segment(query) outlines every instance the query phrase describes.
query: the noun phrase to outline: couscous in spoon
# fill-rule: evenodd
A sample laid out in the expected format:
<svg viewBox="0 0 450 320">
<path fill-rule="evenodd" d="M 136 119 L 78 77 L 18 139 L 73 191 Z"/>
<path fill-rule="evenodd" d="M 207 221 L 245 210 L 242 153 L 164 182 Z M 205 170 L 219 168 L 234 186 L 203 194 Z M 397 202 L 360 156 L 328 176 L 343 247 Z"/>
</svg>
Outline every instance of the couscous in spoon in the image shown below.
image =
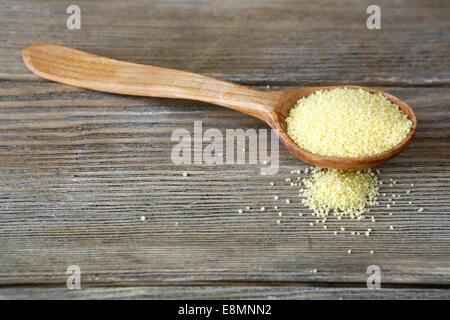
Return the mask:
<svg viewBox="0 0 450 320">
<path fill-rule="evenodd" d="M 43 78 L 78 87 L 100 91 L 121 94 L 142 96 L 189 99 L 202 101 L 227 107 L 259 118 L 278 131 L 280 139 L 295 156 L 311 164 L 323 167 L 350 170 L 364 169 L 378 165 L 394 157 L 406 148 L 411 141 L 416 129 L 416 118 L 412 110 L 406 103 L 395 97 L 380 90 L 356 86 L 344 86 L 318 87 L 279 91 L 260 91 L 236 84 L 193 73 L 158 67 L 125 62 L 99 56 L 56 44 L 36 44 L 23 49 L 23 58 L 26 65 L 32 72 Z M 393 148 L 373 156 L 353 158 L 333 157 L 314 154 L 301 148 L 289 137 L 285 120 L 297 100 L 318 90 L 340 88 L 344 87 L 355 89 L 361 89 L 374 93 L 381 93 L 400 108 L 412 122 L 412 126 L 406 137 Z"/>
</svg>

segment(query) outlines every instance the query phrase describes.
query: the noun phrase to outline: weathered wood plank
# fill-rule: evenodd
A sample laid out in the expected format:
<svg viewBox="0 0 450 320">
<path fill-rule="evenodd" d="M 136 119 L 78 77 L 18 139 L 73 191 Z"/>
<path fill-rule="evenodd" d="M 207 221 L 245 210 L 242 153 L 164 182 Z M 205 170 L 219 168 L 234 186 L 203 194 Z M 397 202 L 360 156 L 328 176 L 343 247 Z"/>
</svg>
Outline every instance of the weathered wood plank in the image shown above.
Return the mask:
<svg viewBox="0 0 450 320">
<path fill-rule="evenodd" d="M 447 0 L 423 1 L 377 1 L 381 8 L 382 20 L 381 30 L 368 30 L 366 26 L 367 8 L 373 1 L 348 0 L 337 3 L 331 0 L 315 1 L 278 0 L 250 1 L 233 0 L 224 2 L 220 0 L 208 1 L 150 1 L 138 0 L 124 2 L 120 0 L 97 1 L 77 0 L 82 12 L 81 30 L 67 30 L 66 24 L 67 15 L 65 11 L 68 4 L 55 0 L 36 1 L 18 0 L 3 0 L 0 4 L 1 17 L 0 22 L 0 77 L 6 79 L 33 79 L 21 61 L 21 48 L 36 42 L 50 42 L 63 44 L 119 59 L 186 70 L 246 83 L 344 84 L 393 85 L 435 85 L 449 84 L 450 18 L 450 6 Z"/>
<path fill-rule="evenodd" d="M 64 288 L 20 288 L 0 289 L 0 299 L 124 299 L 209 299 L 219 299 L 223 300 L 232 299 L 315 299 L 346 300 L 369 299 L 374 300 L 393 299 L 397 300 L 404 299 L 437 299 L 442 300 L 450 298 L 450 291 L 437 289 L 386 289 L 370 290 L 362 288 L 334 288 L 290 286 L 286 287 L 254 286 L 208 286 L 178 287 L 142 287 L 108 288 L 84 288 L 80 290 L 68 290 Z"/>
<path fill-rule="evenodd" d="M 387 198 L 380 198 L 380 205 L 372 210 L 376 223 L 329 220 L 327 232 L 317 226 L 311 228 L 309 210 L 301 206 L 296 189 L 284 181 L 292 169 L 304 168 L 305 164 L 291 156 L 285 148 L 280 145 L 280 173 L 275 176 L 262 176 L 259 172 L 260 165 L 182 166 L 171 163 L 170 154 L 173 145 L 169 138 L 176 127 L 192 131 L 194 120 L 203 120 L 203 129 L 265 128 L 264 124 L 257 119 L 212 105 L 188 101 L 120 96 L 86 91 L 47 82 L 5 82 L 0 87 L 0 283 L 5 286 L 16 284 L 65 284 L 67 266 L 75 264 L 81 267 L 83 283 L 91 285 L 144 285 L 177 283 L 192 284 L 214 281 L 251 281 L 348 282 L 360 285 L 365 283 L 367 266 L 374 264 L 380 266 L 384 283 L 435 284 L 448 286 L 450 278 L 450 241 L 448 237 L 450 226 L 450 153 L 449 98 L 447 88 L 382 88 L 410 102 L 416 113 L 419 125 L 415 139 L 407 151 L 380 167 L 383 180 L 395 179 L 398 183 L 391 188 L 386 183 L 380 192 L 402 196 L 390 210 L 386 209 Z M 369 226 L 374 230 L 371 237 L 333 234 L 342 224 L 349 230 L 362 231 Z M 249 212 L 238 214 L 238 208 L 252 207 Z M 280 210 L 284 212 L 280 224 L 275 224 Z M 278 193 L 282 200 L 277 202 L 272 197 Z M 422 214 L 417 213 L 418 206 L 426 209 Z M 184 171 L 190 172 L 189 178 L 181 176 Z M 292 200 L 289 205 L 283 202 L 286 197 Z M 350 256 L 345 252 L 350 248 L 354 251 Z M 265 212 L 258 211 L 261 206 L 267 207 Z M 147 217 L 146 221 L 139 220 L 142 215 Z"/>
</svg>

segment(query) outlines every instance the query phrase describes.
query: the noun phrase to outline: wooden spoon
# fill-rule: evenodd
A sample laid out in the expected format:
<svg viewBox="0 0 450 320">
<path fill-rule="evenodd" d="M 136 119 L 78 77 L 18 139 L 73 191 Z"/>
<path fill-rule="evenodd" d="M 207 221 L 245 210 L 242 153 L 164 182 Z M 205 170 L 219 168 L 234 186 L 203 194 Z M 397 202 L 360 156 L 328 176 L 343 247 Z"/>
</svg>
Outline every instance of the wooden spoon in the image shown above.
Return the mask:
<svg viewBox="0 0 450 320">
<path fill-rule="evenodd" d="M 352 170 L 372 167 L 380 164 L 395 156 L 405 149 L 414 135 L 417 123 L 414 113 L 406 103 L 395 97 L 380 90 L 356 86 L 342 86 L 320 87 L 281 91 L 261 91 L 252 89 L 232 83 L 193 73 L 152 66 L 142 65 L 110 59 L 59 45 L 51 44 L 36 44 L 23 49 L 23 58 L 26 65 L 32 72 L 41 77 L 74 86 L 101 91 L 121 94 L 198 100 L 224 106 L 259 118 L 278 131 L 280 139 L 295 156 L 311 164 L 325 167 Z M 293 142 L 286 132 L 287 128 L 285 119 L 298 99 L 317 90 L 339 88 L 343 87 L 361 89 L 374 93 L 381 93 L 400 108 L 409 118 L 413 124 L 409 133 L 400 143 L 391 149 L 373 156 L 353 158 L 332 157 L 314 154 L 303 149 Z"/>
</svg>

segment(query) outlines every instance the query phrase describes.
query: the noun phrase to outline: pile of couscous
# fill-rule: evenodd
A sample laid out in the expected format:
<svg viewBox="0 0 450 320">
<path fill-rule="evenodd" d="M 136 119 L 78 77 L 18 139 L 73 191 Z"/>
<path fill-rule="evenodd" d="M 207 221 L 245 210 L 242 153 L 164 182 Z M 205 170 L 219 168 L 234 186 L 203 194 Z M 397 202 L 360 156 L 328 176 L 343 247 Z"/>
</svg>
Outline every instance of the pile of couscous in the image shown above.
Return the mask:
<svg viewBox="0 0 450 320">
<path fill-rule="evenodd" d="M 331 212 L 337 216 L 348 215 L 353 218 L 360 216 L 367 211 L 366 204 L 376 204 L 376 197 L 378 193 L 378 179 L 374 172 L 370 169 L 358 171 L 346 171 L 334 169 L 320 168 L 317 167 L 312 170 L 310 179 L 302 179 L 305 188 L 300 190 L 300 194 L 304 196 L 303 202 L 320 217 L 326 217 Z"/>
<path fill-rule="evenodd" d="M 412 122 L 400 108 L 380 93 L 371 93 L 361 89 L 338 88 L 330 90 L 320 90 L 298 100 L 296 105 L 291 110 L 289 115 L 286 119 L 287 127 L 287 132 L 291 139 L 302 148 L 312 153 L 321 155 L 339 157 L 359 157 L 370 156 L 381 153 L 397 145 L 406 137 L 412 126 Z"/>
</svg>

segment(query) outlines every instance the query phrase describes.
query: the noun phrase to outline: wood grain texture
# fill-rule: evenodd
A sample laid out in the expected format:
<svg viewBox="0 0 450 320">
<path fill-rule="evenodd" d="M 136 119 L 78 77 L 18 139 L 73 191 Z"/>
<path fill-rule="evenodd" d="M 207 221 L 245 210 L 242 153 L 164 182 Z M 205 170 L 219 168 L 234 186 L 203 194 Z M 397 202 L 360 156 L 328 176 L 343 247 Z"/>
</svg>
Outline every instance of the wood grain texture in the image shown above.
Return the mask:
<svg viewBox="0 0 450 320">
<path fill-rule="evenodd" d="M 355 84 L 364 85 L 393 84 L 410 85 L 449 84 L 450 20 L 450 9 L 447 0 L 377 1 L 382 9 L 382 27 L 379 31 L 366 29 L 367 8 L 373 1 L 344 0 L 337 4 L 333 0 L 311 1 L 283 0 L 242 1 L 160 0 L 149 1 L 137 0 L 124 2 L 120 0 L 104 1 L 77 0 L 82 12 L 82 30 L 72 31 L 66 28 L 66 4 L 56 0 L 29 1 L 25 0 L 5 0 L 0 3 L 1 18 L 0 75 L 5 78 L 29 78 L 29 73 L 20 60 L 21 49 L 36 42 L 58 43 L 121 60 L 178 69 L 245 83 L 282 84 Z"/>
<path fill-rule="evenodd" d="M 379 34 L 365 30 L 366 2 L 348 1 L 337 7 L 328 2 L 267 1 L 249 2 L 227 1 L 125 2 L 79 1 L 84 21 L 80 32 L 65 29 L 65 6 L 56 1 L 4 1 L 0 2 L 0 185 L 0 296 L 15 298 L 64 296 L 78 298 L 78 293 L 64 291 L 67 265 L 80 265 L 83 286 L 89 289 L 88 297 L 158 297 L 175 298 L 190 294 L 196 297 L 269 297 L 272 289 L 276 297 L 330 297 L 329 293 L 313 289 L 329 284 L 345 297 L 447 297 L 450 284 L 450 97 L 448 89 L 449 15 L 446 1 L 382 2 L 383 24 Z M 261 120 L 210 104 L 181 100 L 124 96 L 89 91 L 40 80 L 27 72 L 20 55 L 21 48 L 38 41 L 57 42 L 115 58 L 202 73 L 247 84 L 262 90 L 287 90 L 314 84 L 350 83 L 372 85 L 405 100 L 416 113 L 418 125 L 414 140 L 405 152 L 379 168 L 384 183 L 379 206 L 372 209 L 376 223 L 329 220 L 327 230 L 308 224 L 313 220 L 298 198 L 298 188 L 285 181 L 291 170 L 307 167 L 280 145 L 280 172 L 275 176 L 260 176 L 260 165 L 174 165 L 169 157 L 174 143 L 169 140 L 174 128 L 184 128 L 192 132 L 195 120 L 203 119 L 203 129 L 268 128 Z M 365 286 L 367 266 L 374 264 L 381 266 L 382 282 L 393 290 L 370 293 L 353 287 Z M 332 233 L 342 225 L 357 232 L 372 227 L 372 237 Z M 231 282 L 245 283 L 242 293 L 226 285 Z M 392 194 L 402 195 L 390 209 L 385 208 Z M 266 281 L 268 289 L 250 285 Z M 252 209 L 240 215 L 237 210 L 248 206 Z M 308 36 L 301 36 L 297 30 L 309 30 Z M 389 188 L 390 177 L 398 182 Z"/>
<path fill-rule="evenodd" d="M 416 112 L 419 124 L 417 136 L 408 150 L 380 168 L 382 180 L 396 179 L 397 183 L 392 189 L 386 183 L 380 192 L 402 194 L 389 211 L 385 206 L 388 200 L 381 197 L 379 206 L 372 210 L 377 222 L 341 223 L 331 218 L 326 232 L 320 227 L 310 227 L 311 217 L 298 198 L 297 189 L 284 181 L 292 169 L 304 168 L 305 164 L 293 158 L 285 148 L 280 148 L 280 173 L 276 176 L 261 176 L 257 165 L 224 165 L 220 167 L 204 165 L 179 166 L 170 161 L 171 147 L 170 136 L 175 127 L 192 131 L 194 120 L 204 119 L 203 128 L 264 128 L 263 122 L 233 111 L 202 103 L 152 98 L 128 97 L 85 91 L 48 83 L 26 83 L 25 87 L 38 95 L 8 96 L 8 91 L 14 92 L 24 85 L 14 81 L 0 89 L 2 111 L 1 116 L 0 189 L 2 193 L 0 281 L 4 284 L 37 282 L 61 283 L 66 278 L 65 271 L 69 264 L 81 265 L 84 283 L 159 283 L 209 281 L 336 281 L 365 282 L 367 265 L 376 264 L 382 268 L 385 282 L 405 283 L 449 284 L 449 171 L 450 159 L 449 154 L 448 99 L 445 88 L 396 89 L 392 92 L 408 101 Z M 362 231 L 369 226 L 374 230 L 372 237 L 331 234 L 343 224 L 349 230 Z M 251 206 L 250 213 L 239 214 L 237 209 Z M 275 224 L 280 210 L 284 212 L 281 225 Z M 141 214 L 149 217 L 145 222 L 139 219 Z M 430 105 L 423 101 L 424 96 L 430 97 Z M 416 213 L 419 207 L 425 207 L 423 214 Z M 289 205 L 282 202 L 287 198 L 293 199 Z M 189 177 L 182 177 L 184 170 L 190 173 Z M 395 232 L 388 229 L 389 225 L 395 225 Z M 265 212 L 258 211 L 261 206 L 268 208 Z M 310 272 L 315 268 L 321 271 L 316 274 Z M 282 200 L 272 199 L 277 193 Z M 345 254 L 350 247 L 353 255 Z M 273 180 L 277 186 L 268 185 Z"/>
<path fill-rule="evenodd" d="M 205 299 L 210 300 L 214 299 L 227 300 L 265 299 L 269 300 L 280 299 L 306 299 L 349 300 L 368 299 L 372 300 L 405 299 L 427 299 L 441 300 L 448 299 L 450 295 L 449 290 L 429 289 L 390 289 L 370 290 L 363 288 L 332 288 L 310 287 L 285 287 L 262 286 L 258 287 L 214 286 L 206 286 L 178 287 L 147 287 L 113 288 L 85 288 L 81 290 L 69 290 L 62 288 L 20 288 L 0 289 L 0 299 L 28 299 L 32 297 L 36 299 L 139 299 L 176 299 L 180 300 L 189 299 L 200 300 Z"/>
</svg>

